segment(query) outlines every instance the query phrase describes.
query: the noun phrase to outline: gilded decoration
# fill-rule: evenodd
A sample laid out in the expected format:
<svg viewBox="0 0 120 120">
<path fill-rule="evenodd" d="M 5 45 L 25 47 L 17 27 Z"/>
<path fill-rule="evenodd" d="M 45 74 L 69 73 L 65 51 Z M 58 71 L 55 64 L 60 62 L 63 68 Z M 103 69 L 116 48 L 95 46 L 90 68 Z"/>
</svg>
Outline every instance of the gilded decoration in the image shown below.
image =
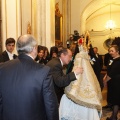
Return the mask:
<svg viewBox="0 0 120 120">
<path fill-rule="evenodd" d="M 28 22 L 27 29 L 27 34 L 31 34 L 31 27 L 30 22 Z"/>
<path fill-rule="evenodd" d="M 56 3 L 55 6 L 55 45 L 58 46 L 62 44 L 62 14 L 60 12 L 59 7 L 59 3 Z"/>
</svg>

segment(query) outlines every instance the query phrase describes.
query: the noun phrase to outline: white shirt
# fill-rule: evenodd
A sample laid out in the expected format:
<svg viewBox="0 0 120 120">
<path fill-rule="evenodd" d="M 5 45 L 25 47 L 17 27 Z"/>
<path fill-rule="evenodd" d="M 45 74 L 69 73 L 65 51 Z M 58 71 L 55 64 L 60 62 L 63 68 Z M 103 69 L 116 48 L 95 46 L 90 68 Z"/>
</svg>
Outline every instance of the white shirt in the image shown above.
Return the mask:
<svg viewBox="0 0 120 120">
<path fill-rule="evenodd" d="M 62 67 L 63 65 L 63 63 L 61 59 L 60 60 Z M 75 75 L 76 79 L 77 78 L 77 74 L 73 71 Z"/>
<path fill-rule="evenodd" d="M 59 57 L 62 67 L 63 65 L 63 63 L 61 59 Z"/>
<path fill-rule="evenodd" d="M 25 54 L 30 57 L 34 60 L 34 58 L 29 54 Z"/>
<path fill-rule="evenodd" d="M 13 58 L 13 54 L 11 53 L 6 50 L 7 53 L 10 60 L 14 59 Z"/>
</svg>

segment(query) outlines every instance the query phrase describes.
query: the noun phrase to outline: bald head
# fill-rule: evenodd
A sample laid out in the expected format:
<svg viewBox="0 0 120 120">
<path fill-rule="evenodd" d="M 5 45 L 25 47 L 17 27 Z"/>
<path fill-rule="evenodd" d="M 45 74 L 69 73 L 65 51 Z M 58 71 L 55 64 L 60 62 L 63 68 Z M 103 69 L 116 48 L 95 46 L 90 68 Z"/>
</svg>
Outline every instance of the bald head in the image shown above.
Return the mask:
<svg viewBox="0 0 120 120">
<path fill-rule="evenodd" d="M 32 35 L 28 34 L 24 35 L 23 35 L 19 37 L 17 41 L 16 46 L 18 53 L 19 54 L 24 53 L 28 54 L 32 52 L 34 47 L 37 45 L 37 42 Z"/>
</svg>

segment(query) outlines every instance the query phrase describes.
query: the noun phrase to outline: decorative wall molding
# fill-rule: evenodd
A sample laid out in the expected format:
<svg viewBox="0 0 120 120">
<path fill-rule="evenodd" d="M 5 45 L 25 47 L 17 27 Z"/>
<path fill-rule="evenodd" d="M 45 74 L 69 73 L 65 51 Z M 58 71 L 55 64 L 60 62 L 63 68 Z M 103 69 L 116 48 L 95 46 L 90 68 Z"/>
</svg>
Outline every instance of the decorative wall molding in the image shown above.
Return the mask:
<svg viewBox="0 0 120 120">
<path fill-rule="evenodd" d="M 89 31 L 91 37 L 96 36 L 104 36 L 108 35 L 113 34 L 116 32 L 120 32 L 120 28 L 115 28 L 117 29 L 110 29 L 112 30 L 107 29 L 102 31 L 95 31 L 93 30 Z"/>
</svg>

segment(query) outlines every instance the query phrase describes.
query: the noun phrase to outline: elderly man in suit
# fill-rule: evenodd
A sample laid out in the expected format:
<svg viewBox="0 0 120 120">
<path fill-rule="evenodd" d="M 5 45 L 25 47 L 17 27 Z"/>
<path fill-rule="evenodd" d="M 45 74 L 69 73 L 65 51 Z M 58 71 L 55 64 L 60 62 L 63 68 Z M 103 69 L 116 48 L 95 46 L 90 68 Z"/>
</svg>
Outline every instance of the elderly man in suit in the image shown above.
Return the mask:
<svg viewBox="0 0 120 120">
<path fill-rule="evenodd" d="M 53 77 L 55 90 L 58 100 L 59 103 L 62 96 L 64 93 L 64 87 L 68 86 L 72 80 L 73 81 L 76 80 L 76 76 L 77 74 L 81 74 L 83 72 L 83 68 L 79 67 L 78 66 L 75 70 L 74 68 L 74 71 L 67 74 L 66 75 L 64 74 L 62 69 L 63 65 L 67 65 L 72 59 L 72 54 L 71 50 L 67 49 L 68 48 L 64 48 L 58 52 L 58 57 L 56 58 L 54 58 L 47 63 L 48 66 L 51 67 L 51 73 Z"/>
<path fill-rule="evenodd" d="M 99 55 L 98 50 L 98 48 L 96 47 L 93 48 L 94 54 L 95 55 L 94 58 L 91 58 L 94 64 L 93 63 L 93 68 L 99 82 L 101 89 L 102 91 L 104 86 L 103 84 L 103 80 L 101 78 L 101 73 L 103 65 L 103 60 L 101 55 Z"/>
<path fill-rule="evenodd" d="M 46 66 L 39 64 L 34 61 L 37 55 L 37 43 L 33 36 L 27 34 L 19 37 L 16 44 L 18 53 L 18 58 L 14 59 L 15 60 L 8 61 L 5 63 L 1 63 L 0 66 L 0 120 L 58 120 L 58 107 L 57 98 L 54 91 L 52 76 L 49 74 L 50 68 Z"/>
<path fill-rule="evenodd" d="M 15 46 L 15 39 L 13 38 L 9 38 L 5 40 L 7 41 L 5 43 L 6 47 L 6 50 L 0 54 L 0 62 L 5 62 L 9 60 L 10 60 L 14 59 L 18 56 L 14 54 L 13 53 Z"/>
</svg>

